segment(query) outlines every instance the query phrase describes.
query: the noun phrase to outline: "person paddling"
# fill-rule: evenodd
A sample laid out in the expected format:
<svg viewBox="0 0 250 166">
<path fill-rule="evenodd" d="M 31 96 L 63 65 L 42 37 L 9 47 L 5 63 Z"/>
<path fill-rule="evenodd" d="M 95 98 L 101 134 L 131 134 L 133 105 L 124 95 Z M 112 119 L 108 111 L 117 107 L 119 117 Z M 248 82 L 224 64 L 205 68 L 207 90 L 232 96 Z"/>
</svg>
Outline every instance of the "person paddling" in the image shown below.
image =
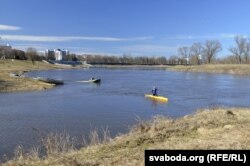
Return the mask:
<svg viewBox="0 0 250 166">
<path fill-rule="evenodd" d="M 157 92 L 158 89 L 154 86 L 152 90 L 152 94 L 153 96 L 157 96 L 158 95 Z"/>
</svg>

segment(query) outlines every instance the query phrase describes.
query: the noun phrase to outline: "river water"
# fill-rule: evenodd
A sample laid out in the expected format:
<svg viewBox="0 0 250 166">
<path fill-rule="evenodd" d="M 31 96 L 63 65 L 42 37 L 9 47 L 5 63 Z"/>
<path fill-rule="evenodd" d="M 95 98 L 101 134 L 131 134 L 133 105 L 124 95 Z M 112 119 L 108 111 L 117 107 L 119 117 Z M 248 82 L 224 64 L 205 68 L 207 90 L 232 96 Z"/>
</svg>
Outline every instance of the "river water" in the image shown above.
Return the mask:
<svg viewBox="0 0 250 166">
<path fill-rule="evenodd" d="M 17 145 L 23 145 L 25 149 L 37 144 L 37 132 L 49 133 L 50 132 L 66 132 L 73 136 L 85 135 L 95 128 L 108 128 L 112 136 L 128 131 L 129 127 L 136 123 L 138 118 L 145 119 L 149 119 L 153 116 L 160 114 L 175 118 L 194 113 L 196 109 L 207 107 L 220 106 L 231 106 L 250 107 L 250 77 L 219 74 L 176 72 L 164 70 L 128 69 L 89 68 L 91 69 L 60 70 L 41 71 L 31 72 L 26 75 L 34 77 L 39 76 L 65 80 L 65 84 L 49 90 L 32 92 L 4 93 L 0 93 L 0 157 L 4 154 L 11 155 Z M 144 98 L 144 94 L 149 93 L 154 85 L 158 88 L 159 94 L 169 98 L 169 102 L 164 104 L 154 102 Z M 102 83 L 98 85 L 90 83 L 80 83 L 75 81 L 91 79 L 91 76 L 102 79 Z"/>
</svg>

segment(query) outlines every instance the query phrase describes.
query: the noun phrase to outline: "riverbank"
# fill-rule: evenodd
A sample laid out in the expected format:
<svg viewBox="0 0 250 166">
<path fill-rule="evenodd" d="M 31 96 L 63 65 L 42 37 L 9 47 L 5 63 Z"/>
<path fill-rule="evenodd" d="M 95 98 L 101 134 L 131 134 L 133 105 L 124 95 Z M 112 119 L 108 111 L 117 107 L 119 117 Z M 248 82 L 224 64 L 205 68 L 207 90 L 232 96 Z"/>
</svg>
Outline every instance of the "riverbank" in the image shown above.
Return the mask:
<svg viewBox="0 0 250 166">
<path fill-rule="evenodd" d="M 167 67 L 167 69 L 175 71 L 196 72 L 200 72 L 215 73 L 233 74 L 238 75 L 250 75 L 250 65 L 248 64 L 205 64 L 203 65 L 196 65 L 186 66 L 180 65 Z"/>
<path fill-rule="evenodd" d="M 33 153 L 29 155 L 20 154 L 13 160 L 7 162 L 3 165 L 9 166 L 14 165 L 30 166 L 45 165 L 69 165 L 73 166 L 82 165 L 125 165 L 144 165 L 144 150 L 147 149 L 250 149 L 250 109 L 242 108 L 216 108 L 212 109 L 204 109 L 199 111 L 195 114 L 176 119 L 171 119 L 164 117 L 156 117 L 152 120 L 147 122 L 143 121 L 131 129 L 129 133 L 115 137 L 115 138 L 100 144 L 97 143 L 78 150 L 73 150 L 70 152 L 50 155 L 42 159 Z"/>
<path fill-rule="evenodd" d="M 10 77 L 10 73 L 19 73 L 21 74 L 25 72 L 39 70 L 59 69 L 63 69 L 76 68 L 83 67 L 85 66 L 71 67 L 59 66 L 36 61 L 34 64 L 30 61 L 28 61 L 22 60 L 24 61 L 17 60 L 11 61 L 13 60 L 0 60 L 0 92 L 8 92 L 25 91 L 42 90 L 51 88 L 55 85 L 49 84 L 34 80 L 24 77 Z"/>
</svg>

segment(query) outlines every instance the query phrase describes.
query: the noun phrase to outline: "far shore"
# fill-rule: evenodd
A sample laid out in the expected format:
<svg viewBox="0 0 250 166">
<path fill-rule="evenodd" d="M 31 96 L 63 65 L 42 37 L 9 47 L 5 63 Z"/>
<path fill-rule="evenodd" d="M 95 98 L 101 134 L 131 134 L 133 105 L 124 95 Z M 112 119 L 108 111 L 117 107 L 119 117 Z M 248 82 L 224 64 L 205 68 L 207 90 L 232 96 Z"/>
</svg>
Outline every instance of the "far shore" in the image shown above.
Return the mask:
<svg viewBox="0 0 250 166">
<path fill-rule="evenodd" d="M 178 71 L 193 72 L 197 72 L 214 73 L 228 74 L 239 75 L 250 75 L 250 64 L 206 64 L 202 65 L 190 65 L 186 66 L 180 65 L 176 66 L 172 66 L 168 68 L 169 70 Z"/>
<path fill-rule="evenodd" d="M 250 75 L 250 64 L 204 64 L 202 65 L 94 65 L 94 67 L 116 68 L 136 68 L 155 69 L 164 69 L 172 71 L 192 72 L 209 73 L 219 73 L 224 74 L 243 75 Z"/>
</svg>

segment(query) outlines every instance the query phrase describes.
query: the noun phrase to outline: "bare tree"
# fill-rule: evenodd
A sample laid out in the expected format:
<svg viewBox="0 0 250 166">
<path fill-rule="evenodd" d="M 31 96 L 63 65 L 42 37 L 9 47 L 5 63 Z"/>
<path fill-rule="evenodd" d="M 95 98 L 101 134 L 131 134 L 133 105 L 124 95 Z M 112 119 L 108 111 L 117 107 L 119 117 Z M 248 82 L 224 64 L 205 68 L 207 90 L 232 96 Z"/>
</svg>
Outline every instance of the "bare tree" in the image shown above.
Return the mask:
<svg viewBox="0 0 250 166">
<path fill-rule="evenodd" d="M 221 64 L 234 64 L 238 63 L 238 61 L 235 57 L 234 55 L 228 55 L 223 57 L 222 57 L 218 59 L 216 59 L 217 62 Z"/>
<path fill-rule="evenodd" d="M 191 47 L 190 49 L 191 55 L 195 60 L 196 58 L 196 63 L 199 65 L 201 62 L 201 58 L 203 51 L 203 47 L 201 43 L 194 43 Z"/>
<path fill-rule="evenodd" d="M 31 60 L 33 65 L 34 65 L 34 63 L 36 59 L 37 55 L 38 57 L 37 50 L 35 48 L 29 47 L 29 49 L 28 47 L 26 51 L 26 55 L 29 61 L 30 60 Z"/>
<path fill-rule="evenodd" d="M 250 42 L 246 43 L 245 52 L 244 51 L 245 62 L 248 63 L 249 63 L 250 49 L 250 43 L 248 43 Z"/>
<path fill-rule="evenodd" d="M 208 40 L 205 42 L 204 49 L 204 56 L 206 57 L 209 64 L 211 63 L 212 58 L 214 58 L 218 52 L 222 50 L 222 48 L 220 42 L 215 40 Z"/>
<path fill-rule="evenodd" d="M 247 45 L 247 39 L 242 36 L 238 36 L 240 35 L 236 36 L 235 35 L 234 41 L 235 39 L 236 45 L 237 46 L 229 48 L 229 51 L 235 55 L 238 60 L 238 61 L 241 65 L 242 61 L 242 57 L 245 55 L 246 57 L 246 55 L 249 56 L 246 54 L 246 50 L 248 46 Z"/>
<path fill-rule="evenodd" d="M 181 57 L 181 59 L 186 63 L 184 64 L 188 64 L 188 59 L 190 55 L 190 47 L 185 46 L 183 47 L 178 48 L 178 52 Z"/>
<path fill-rule="evenodd" d="M 156 61 L 156 64 L 164 65 L 167 64 L 167 58 L 163 56 L 159 57 L 157 57 L 155 61 Z"/>
</svg>

